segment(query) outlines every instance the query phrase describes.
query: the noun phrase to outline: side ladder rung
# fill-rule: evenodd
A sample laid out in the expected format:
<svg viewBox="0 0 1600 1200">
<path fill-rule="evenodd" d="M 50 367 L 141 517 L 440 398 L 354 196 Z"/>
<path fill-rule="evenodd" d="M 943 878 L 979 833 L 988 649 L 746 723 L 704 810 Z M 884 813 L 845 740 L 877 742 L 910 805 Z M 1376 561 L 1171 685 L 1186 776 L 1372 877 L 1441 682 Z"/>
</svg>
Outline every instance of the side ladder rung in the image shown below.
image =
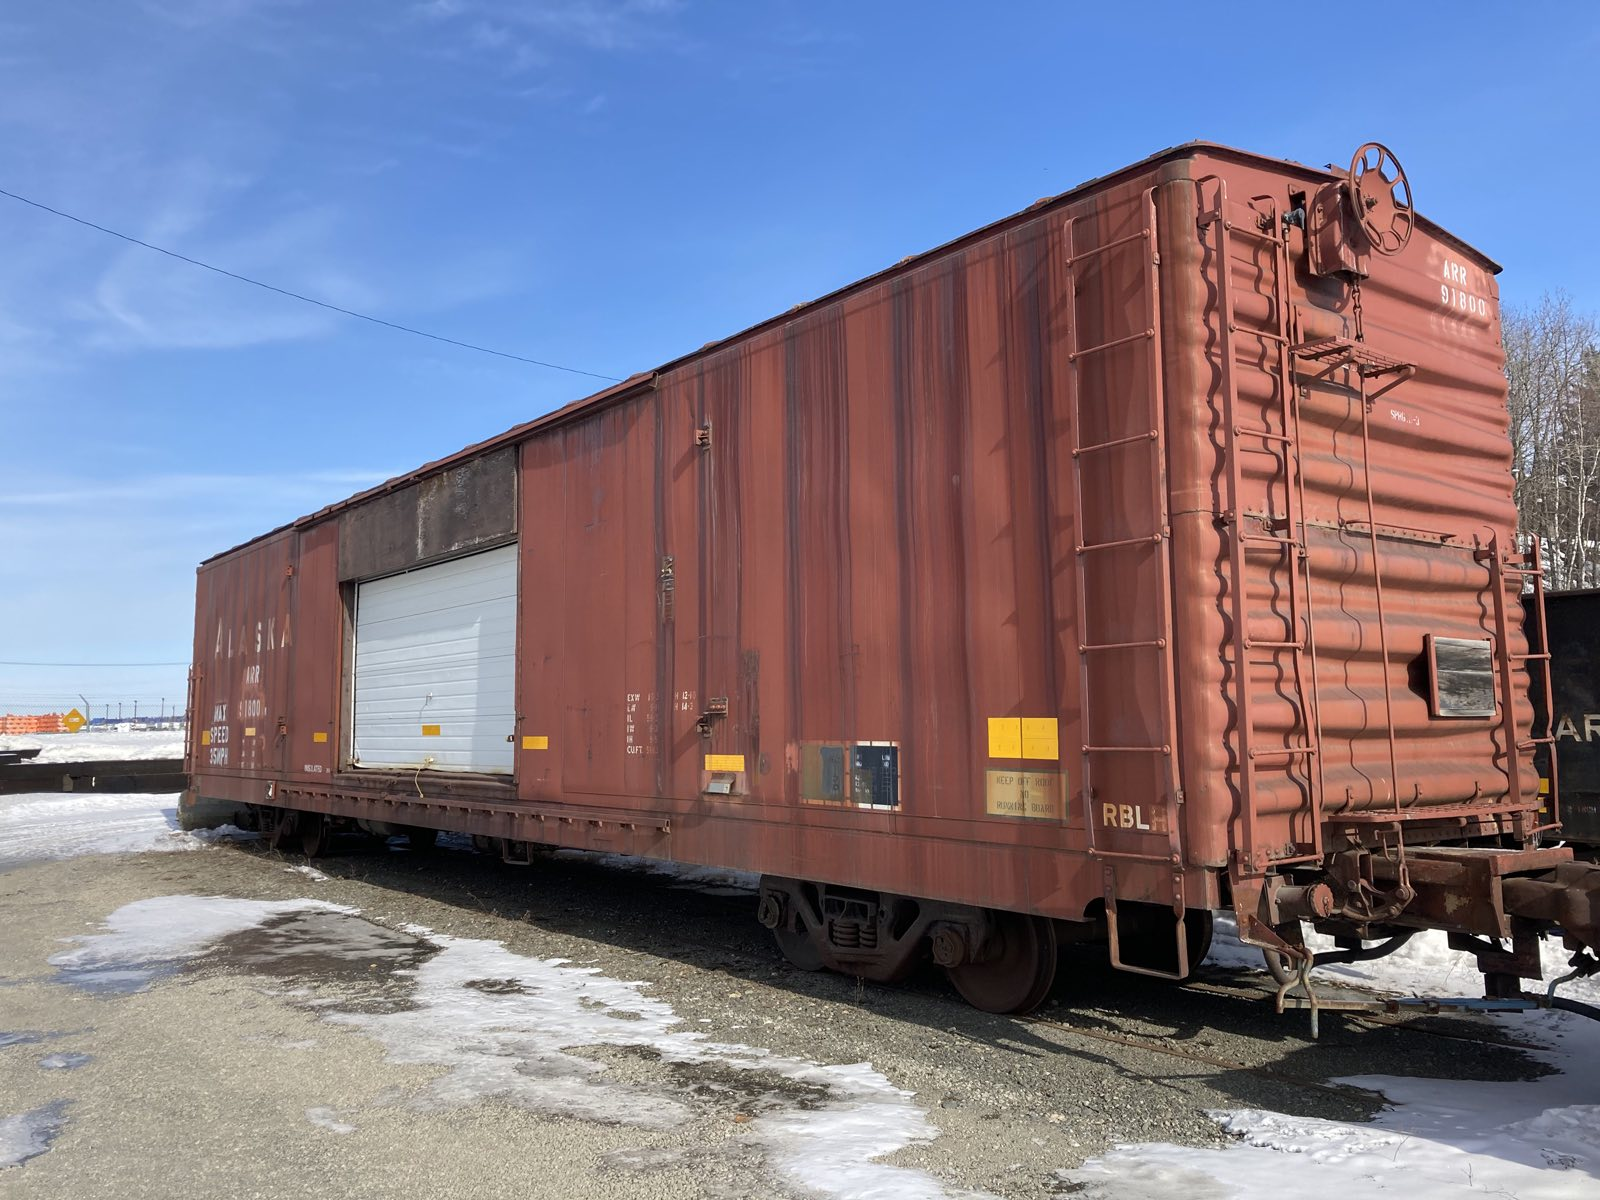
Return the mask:
<svg viewBox="0 0 1600 1200">
<path fill-rule="evenodd" d="M 1098 551 L 1136 545 L 1159 544 L 1163 539 L 1164 535 L 1160 533 L 1099 543 L 1080 544 L 1076 547 L 1077 553 L 1081 554 Z"/>
<path fill-rule="evenodd" d="M 1164 648 L 1167 644 L 1164 638 L 1100 644 L 1080 644 L 1078 648 L 1080 653 L 1086 653 L 1134 648 Z"/>
<path fill-rule="evenodd" d="M 1119 247 L 1150 237 L 1151 229 L 1147 227 L 1134 233 L 1120 237 L 1082 251 L 1065 259 L 1065 264 L 1069 269 L 1079 262 L 1108 252 Z"/>
<path fill-rule="evenodd" d="M 1245 426 L 1234 426 L 1234 432 L 1236 436 L 1247 436 L 1287 444 L 1294 444 L 1295 439 L 1286 435 L 1275 433 L 1265 429 Z"/>
<path fill-rule="evenodd" d="M 1087 454 L 1103 451 L 1135 443 L 1155 441 L 1159 436 L 1156 430 L 1149 431 L 1086 446 L 1072 448 L 1072 454 L 1074 458 Z"/>
<path fill-rule="evenodd" d="M 1129 335 L 1092 346 L 1085 349 L 1072 351 L 1068 355 L 1068 362 L 1074 362 L 1080 358 L 1141 340 L 1152 339 L 1155 335 L 1155 331 L 1152 327 Z"/>
<path fill-rule="evenodd" d="M 1269 649 L 1302 651 L 1306 649 L 1306 643 L 1302 641 L 1273 641 L 1246 639 L 1243 644 L 1246 649 Z"/>
<path fill-rule="evenodd" d="M 1169 755 L 1172 747 L 1166 745 L 1156 746 L 1107 746 L 1085 745 L 1081 748 L 1084 753 L 1141 753 Z"/>
<path fill-rule="evenodd" d="M 1318 754 L 1318 750 L 1314 745 L 1305 747 L 1253 749 L 1249 750 L 1249 757 L 1254 760 L 1277 757 L 1312 757 Z"/>
<path fill-rule="evenodd" d="M 1211 209 L 1200 217 L 1200 225 L 1220 220 L 1225 222 L 1228 233 L 1232 235 L 1241 235 L 1269 243 L 1277 243 L 1279 239 L 1276 233 L 1245 224 L 1237 224 L 1227 218 L 1217 209 Z"/>
<path fill-rule="evenodd" d="M 1229 326 L 1230 333 L 1237 333 L 1250 337 L 1257 337 L 1286 346 L 1291 344 L 1287 337 L 1254 327 L 1242 327 L 1235 322 Z"/>
<path fill-rule="evenodd" d="M 1259 534 L 1239 534 L 1239 540 L 1243 543 L 1250 545 L 1270 545 L 1280 547 L 1287 547 L 1302 548 L 1302 542 L 1295 538 L 1282 538 Z"/>
</svg>

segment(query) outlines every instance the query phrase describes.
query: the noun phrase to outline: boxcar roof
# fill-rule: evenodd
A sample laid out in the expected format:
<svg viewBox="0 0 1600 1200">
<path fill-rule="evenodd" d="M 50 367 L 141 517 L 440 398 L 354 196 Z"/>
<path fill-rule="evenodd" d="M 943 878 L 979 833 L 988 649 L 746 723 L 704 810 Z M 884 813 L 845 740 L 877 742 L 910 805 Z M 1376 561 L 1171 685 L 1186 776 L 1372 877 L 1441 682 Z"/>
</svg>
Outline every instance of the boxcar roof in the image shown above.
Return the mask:
<svg viewBox="0 0 1600 1200">
<path fill-rule="evenodd" d="M 1096 177 L 928 250 L 902 258 L 893 265 L 722 338 L 707 343 L 651 370 L 638 372 L 617 383 L 356 494 L 206 558 L 201 567 L 289 530 L 317 523 L 362 502 L 409 485 L 480 453 L 518 442 L 547 427 L 564 424 L 652 386 L 658 376 L 723 349 L 878 282 L 906 273 L 934 258 L 971 244 L 1030 218 L 1042 210 L 1066 203 L 1093 189 L 1144 171 L 1159 163 L 1204 154 L 1278 167 L 1335 181 L 1344 175 L 1335 167 L 1320 168 L 1205 141 L 1196 140 L 1170 147 L 1102 176 Z M 1496 275 L 1502 266 L 1474 247 L 1418 214 L 1417 225 L 1471 253 Z"/>
</svg>

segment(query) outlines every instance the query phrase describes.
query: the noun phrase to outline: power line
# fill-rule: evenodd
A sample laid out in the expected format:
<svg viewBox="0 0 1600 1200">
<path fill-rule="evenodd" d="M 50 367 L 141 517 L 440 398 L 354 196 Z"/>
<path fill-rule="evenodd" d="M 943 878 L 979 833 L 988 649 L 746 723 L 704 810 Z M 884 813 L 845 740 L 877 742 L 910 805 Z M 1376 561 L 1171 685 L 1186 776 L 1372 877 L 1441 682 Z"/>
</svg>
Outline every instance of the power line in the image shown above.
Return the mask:
<svg viewBox="0 0 1600 1200">
<path fill-rule="evenodd" d="M 337 305 L 222 268 L 55 208 L 14 192 L 0 188 L 0 194 L 36 209 L 180 261 L 253 286 L 327 310 L 399 331 L 465 349 L 545 368 L 617 383 L 617 377 L 536 359 L 463 341 L 418 329 Z"/>
<path fill-rule="evenodd" d="M 117 668 L 121 667 L 136 668 L 190 666 L 189 661 L 173 662 L 57 662 L 0 660 L 0 666 L 21 667 L 84 668 Z"/>
</svg>

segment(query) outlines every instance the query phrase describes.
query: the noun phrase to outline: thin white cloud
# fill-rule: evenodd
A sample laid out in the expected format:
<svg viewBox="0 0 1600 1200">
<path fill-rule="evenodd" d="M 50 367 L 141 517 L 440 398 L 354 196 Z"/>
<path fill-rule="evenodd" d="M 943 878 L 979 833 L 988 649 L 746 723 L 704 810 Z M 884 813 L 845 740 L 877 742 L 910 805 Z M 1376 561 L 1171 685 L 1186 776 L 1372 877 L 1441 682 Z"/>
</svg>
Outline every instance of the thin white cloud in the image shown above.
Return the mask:
<svg viewBox="0 0 1600 1200">
<path fill-rule="evenodd" d="M 469 51 L 493 54 L 508 71 L 520 72 L 548 64 L 561 49 L 573 47 L 603 53 L 683 49 L 689 41 L 671 20 L 684 8 L 680 0 L 436 0 L 413 7 L 414 14 L 443 28 L 458 27 L 462 46 Z"/>
<path fill-rule="evenodd" d="M 101 348 L 230 348 L 324 336 L 347 318 L 130 245 L 117 253 L 110 267 L 98 278 L 86 316 L 100 319 L 89 337 Z M 358 309 L 382 308 L 382 297 L 337 266 L 339 217 L 328 205 L 299 210 L 236 235 L 206 235 L 203 223 L 165 211 L 154 223 L 165 231 L 150 239 L 178 243 L 191 256 L 341 306 Z M 173 207 L 188 207 L 187 200 L 177 199 Z"/>
</svg>

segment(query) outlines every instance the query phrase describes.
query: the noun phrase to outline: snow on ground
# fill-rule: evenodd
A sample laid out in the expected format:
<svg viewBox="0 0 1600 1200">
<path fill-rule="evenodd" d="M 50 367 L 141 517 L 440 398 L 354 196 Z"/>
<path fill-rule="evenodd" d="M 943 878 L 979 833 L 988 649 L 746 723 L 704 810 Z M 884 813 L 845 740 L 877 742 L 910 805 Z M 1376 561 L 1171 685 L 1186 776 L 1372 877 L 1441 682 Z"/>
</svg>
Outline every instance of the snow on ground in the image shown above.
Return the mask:
<svg viewBox="0 0 1600 1200">
<path fill-rule="evenodd" d="M 254 901 L 223 897 L 176 896 L 137 901 L 119 908 L 104 923 L 106 933 L 76 937 L 77 947 L 51 956 L 48 962 L 57 968 L 61 981 L 99 992 L 129 993 L 145 990 L 154 978 L 171 973 L 184 962 L 205 955 L 219 940 L 255 927 L 276 916 L 313 910 L 353 914 L 356 910 L 316 900 Z"/>
<path fill-rule="evenodd" d="M 1418 933 L 1398 950 L 1382 958 L 1359 963 L 1318 966 L 1311 976 L 1314 987 L 1318 982 L 1355 987 L 1384 996 L 1476 997 L 1482 995 L 1482 981 L 1472 956 L 1449 949 L 1445 933 L 1430 931 Z M 1264 970 L 1261 951 L 1239 942 L 1236 923 L 1231 913 L 1218 913 L 1215 918 L 1215 940 L 1205 963 L 1222 967 Z M 1559 940 L 1550 937 L 1541 944 L 1546 981 L 1567 973 L 1570 954 L 1562 949 Z M 1600 979 L 1564 985 L 1559 994 L 1590 1001 L 1600 999 Z M 1307 934 L 1306 946 L 1316 953 L 1336 949 L 1334 938 L 1312 932 Z"/>
<path fill-rule="evenodd" d="M 829 1066 L 741 1044 L 716 1042 L 683 1026 L 671 1005 L 645 994 L 646 984 L 610 978 L 597 970 L 511 952 L 499 942 L 445 936 L 410 925 L 405 930 L 437 950 L 418 965 L 393 971 L 414 985 L 409 1005 L 400 1011 L 341 1010 L 335 1001 L 316 1008 L 326 1020 L 358 1030 L 382 1044 L 392 1062 L 445 1068 L 414 1102 L 421 1109 L 452 1109 L 493 1101 L 545 1112 L 649 1129 L 678 1129 L 717 1104 L 712 1116 L 726 1121 L 742 1108 L 747 1132 L 787 1182 L 826 1195 L 912 1200 L 949 1195 L 933 1175 L 877 1161 L 909 1144 L 931 1140 L 938 1132 L 909 1094 L 866 1063 Z M 342 934 L 324 919 L 311 937 L 322 954 L 345 942 L 364 953 L 380 930 L 350 909 L 313 900 L 264 902 L 218 897 L 170 896 L 134 902 L 110 914 L 104 933 L 75 937 L 76 947 L 51 957 L 64 979 L 103 994 L 140 990 L 232 935 L 296 913 L 342 914 L 351 928 Z M 745 1086 L 721 1099 L 703 1099 L 704 1088 L 618 1079 L 582 1050 L 591 1047 L 642 1050 L 693 1080 L 696 1069 L 743 1078 Z M 307 1119 L 335 1133 L 348 1125 L 332 1108 L 308 1108 Z M 296 937 L 288 925 L 278 924 L 275 936 Z"/>
<path fill-rule="evenodd" d="M 334 1109 L 320 1106 L 307 1108 L 305 1114 L 308 1121 L 313 1125 L 337 1134 L 348 1134 L 356 1131 L 356 1126 L 339 1120 Z"/>
<path fill-rule="evenodd" d="M 229 841 L 254 840 L 259 835 L 228 825 L 184 834 L 177 826 L 177 793 L 31 793 L 0 797 L 0 871 L 29 862 L 57 860 L 90 854 L 193 850 L 207 844 Z"/>
<path fill-rule="evenodd" d="M 197 839 L 176 829 L 176 794 L 68 793 L 36 793 L 0 797 L 0 871 L 30 861 L 63 859 L 84 854 L 190 850 L 203 844 Z"/>
<path fill-rule="evenodd" d="M 734 896 L 758 893 L 760 889 L 760 874 L 726 868 L 716 868 L 602 852 L 575 850 L 553 851 L 553 857 L 597 863 L 611 869 L 638 872 L 674 879 L 673 886 L 714 895 Z"/>
<path fill-rule="evenodd" d="M 86 729 L 75 734 L 0 735 L 0 750 L 40 748 L 40 754 L 28 761 L 39 762 L 112 761 L 183 758 L 185 734 L 182 730 L 133 730 L 127 731 Z"/>
<path fill-rule="evenodd" d="M 17 1165 L 44 1153 L 66 1124 L 65 1114 L 70 1101 L 59 1100 L 19 1114 L 0 1117 L 0 1169 Z"/>
<path fill-rule="evenodd" d="M 1537 1055 L 1560 1073 L 1536 1080 L 1494 1084 L 1365 1075 L 1338 1081 L 1381 1092 L 1391 1104 L 1371 1124 L 1355 1125 L 1258 1110 L 1216 1111 L 1211 1114 L 1239 1143 L 1220 1150 L 1199 1150 L 1163 1144 L 1124 1145 L 1076 1170 L 1058 1172 L 1062 1187 L 1103 1200 L 1195 1200 L 1212 1197 L 1277 1198 L 1287 1189 L 1304 1200 L 1347 1200 L 1360 1196 L 1391 1194 L 1419 1200 L 1483 1193 L 1526 1200 L 1592 1200 L 1600 1186 L 1600 1025 L 1570 1013 L 1546 1012 L 1493 1018 L 1520 1038 L 1547 1047 Z M 1321 967 L 1312 975 L 1390 995 L 1475 995 L 1479 979 L 1470 959 L 1449 950 L 1442 934 L 1424 933 L 1387 958 L 1341 967 Z M 1219 923 L 1219 938 L 1209 963 L 1260 968 L 1260 952 L 1238 943 L 1231 924 Z M 1600 1003 L 1600 978 L 1565 985 L 1560 994 Z M 1546 976 L 1565 974 L 1565 955 L 1553 942 L 1545 943 Z M 1332 948 L 1324 938 L 1313 949 Z"/>
<path fill-rule="evenodd" d="M 499 944 L 414 931 L 440 951 L 414 970 L 417 1004 L 403 1013 L 327 1012 L 328 1019 L 357 1027 L 383 1044 L 393 1060 L 448 1068 L 427 1094 L 427 1104 L 455 1107 L 494 1098 L 540 1110 L 655 1128 L 677 1126 L 692 1115 L 681 1097 L 611 1080 L 601 1065 L 575 1052 L 583 1046 L 648 1047 L 670 1063 L 724 1068 L 814 1089 L 806 1105 L 778 1095 L 753 1105 L 750 1132 L 790 1182 L 827 1193 L 905 1198 L 945 1194 L 933 1176 L 876 1161 L 896 1149 L 937 1135 L 922 1109 L 868 1064 L 825 1066 L 687 1032 L 669 1006 L 643 994 L 642 986 L 562 963 L 513 954 Z M 1220 1151 L 1155 1144 L 1123 1146 L 1060 1177 L 1062 1187 L 1107 1200 L 1278 1197 L 1292 1172 L 1295 1193 L 1307 1200 L 1402 1193 L 1412 1200 L 1471 1194 L 1510 1195 L 1522 1200 L 1591 1200 L 1600 1190 L 1600 1025 L 1570 1014 L 1545 1012 L 1492 1018 L 1524 1040 L 1547 1047 L 1539 1055 L 1559 1073 L 1532 1082 L 1472 1083 L 1374 1076 L 1345 1080 L 1383 1093 L 1392 1105 L 1370 1124 L 1352 1125 L 1259 1110 L 1216 1111 L 1211 1115 L 1239 1142 Z M 52 959 L 65 979 L 107 994 L 137 991 L 228 937 L 287 914 L 319 910 L 360 919 L 348 908 L 310 900 L 271 903 L 219 898 L 177 897 L 137 902 L 113 913 L 107 931 Z M 100 853 L 190 849 L 245 833 L 235 831 L 178 832 L 172 795 L 42 794 L 0 798 L 0 871 L 19 862 Z M 1471 959 L 1449 950 L 1442 935 L 1422 934 L 1385 960 L 1318 969 L 1312 979 L 1390 995 L 1470 996 L 1481 988 Z M 64 1106 L 0 1117 L 0 1168 L 43 1152 L 65 1123 Z M 757 881 L 743 873 L 583 853 L 609 866 L 674 876 L 682 887 L 750 891 Z M 1229 918 L 1221 916 L 1210 965 L 1260 970 L 1260 953 L 1237 942 Z M 1600 978 L 1564 985 L 1561 994 L 1600 1004 Z M 1544 945 L 1547 977 L 1564 973 L 1565 954 L 1551 940 Z M 320 1107 L 306 1118 L 336 1133 L 346 1124 Z"/>
</svg>

